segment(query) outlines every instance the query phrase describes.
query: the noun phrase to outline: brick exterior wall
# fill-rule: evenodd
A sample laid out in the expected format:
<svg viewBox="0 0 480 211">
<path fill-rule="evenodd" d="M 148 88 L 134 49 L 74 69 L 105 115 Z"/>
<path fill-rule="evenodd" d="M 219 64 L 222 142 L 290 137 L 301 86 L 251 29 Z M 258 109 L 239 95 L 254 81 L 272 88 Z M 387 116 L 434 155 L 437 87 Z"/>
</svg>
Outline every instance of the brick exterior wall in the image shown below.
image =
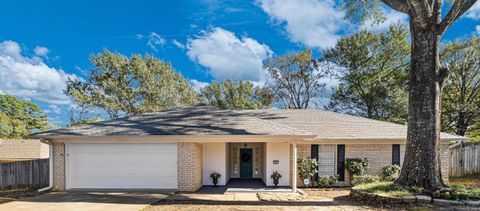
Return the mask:
<svg viewBox="0 0 480 211">
<path fill-rule="evenodd" d="M 346 144 L 345 147 L 345 159 L 352 158 L 368 158 L 368 166 L 364 174 L 372 175 L 376 175 L 381 176 L 382 172 L 381 173 L 381 168 L 392 164 L 392 144 L 376 144 L 368 145 L 358 144 L 350 145 Z M 345 169 L 345 181 L 350 181 L 349 174 Z"/>
<path fill-rule="evenodd" d="M 311 158 L 311 145 L 309 144 L 297 144 L 297 157 L 301 157 L 303 156 Z M 294 145 L 290 144 L 290 170 L 289 177 L 292 178 L 293 172 L 293 146 Z M 297 176 L 297 187 L 302 187 L 304 186 L 303 181 L 304 180 Z M 290 180 L 290 186 L 293 186 L 293 180 L 294 179 Z M 298 169 L 297 172 L 298 174 Z"/>
<path fill-rule="evenodd" d="M 369 162 L 368 168 L 365 172 L 365 174 L 375 175 L 382 176 L 382 172 L 381 169 L 385 166 L 392 164 L 392 144 L 372 144 L 370 145 L 345 145 L 345 158 L 367 158 Z M 446 182 L 448 181 L 449 155 L 448 144 L 440 144 L 440 153 L 441 167 L 442 179 Z M 349 181 L 349 175 L 347 171 L 345 171 L 345 181 Z"/>
<path fill-rule="evenodd" d="M 381 169 L 385 166 L 391 165 L 392 161 L 392 144 L 345 144 L 345 158 L 367 158 L 369 161 L 369 165 L 364 174 L 377 175 L 381 176 Z M 449 155 L 448 144 L 440 144 L 440 151 L 441 167 L 442 177 L 444 181 L 448 181 Z M 311 145 L 307 144 L 298 144 L 297 147 L 297 155 L 302 156 L 311 157 Z M 349 176 L 348 171 L 345 170 L 345 182 L 339 185 L 348 185 L 350 180 Z M 303 181 L 299 178 L 297 178 L 297 187 L 303 187 Z M 292 163 L 291 161 L 291 167 L 293 167 Z M 292 170 L 290 175 L 292 175 Z"/>
<path fill-rule="evenodd" d="M 65 144 L 63 143 L 53 143 L 53 157 L 52 155 L 53 161 L 53 187 L 52 189 L 56 191 L 65 191 Z"/>
<path fill-rule="evenodd" d="M 48 144 L 41 143 L 40 140 L 29 140 L 31 139 L 23 140 L 4 140 L 0 139 L 0 160 L 21 160 L 40 159 L 49 158 L 49 148 Z"/>
<path fill-rule="evenodd" d="M 177 159 L 178 185 L 178 190 L 181 191 L 189 191 L 187 192 L 195 191 L 202 187 L 202 183 L 203 155 L 203 145 L 198 143 L 179 142 L 181 143 L 177 143 L 177 152 L 178 150 Z"/>
</svg>

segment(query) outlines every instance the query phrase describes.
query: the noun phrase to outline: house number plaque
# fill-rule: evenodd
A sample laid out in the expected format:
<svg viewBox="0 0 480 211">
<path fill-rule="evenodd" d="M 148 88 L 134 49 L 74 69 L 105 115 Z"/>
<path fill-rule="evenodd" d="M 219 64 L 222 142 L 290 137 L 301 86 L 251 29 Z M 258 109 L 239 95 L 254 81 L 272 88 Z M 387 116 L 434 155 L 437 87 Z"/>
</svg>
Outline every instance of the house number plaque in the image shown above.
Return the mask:
<svg viewBox="0 0 480 211">
<path fill-rule="evenodd" d="M 279 164 L 279 160 L 273 160 L 273 164 Z"/>
</svg>

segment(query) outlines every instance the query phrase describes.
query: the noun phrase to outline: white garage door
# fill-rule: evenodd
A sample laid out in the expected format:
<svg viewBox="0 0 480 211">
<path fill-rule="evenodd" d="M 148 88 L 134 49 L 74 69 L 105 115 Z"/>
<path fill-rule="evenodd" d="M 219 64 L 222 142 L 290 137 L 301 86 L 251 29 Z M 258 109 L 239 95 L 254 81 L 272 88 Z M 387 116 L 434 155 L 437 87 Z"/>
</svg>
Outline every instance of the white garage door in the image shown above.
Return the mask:
<svg viewBox="0 0 480 211">
<path fill-rule="evenodd" d="M 67 189 L 79 188 L 102 189 L 177 189 L 177 147 L 175 143 L 68 143 L 67 148 Z"/>
</svg>

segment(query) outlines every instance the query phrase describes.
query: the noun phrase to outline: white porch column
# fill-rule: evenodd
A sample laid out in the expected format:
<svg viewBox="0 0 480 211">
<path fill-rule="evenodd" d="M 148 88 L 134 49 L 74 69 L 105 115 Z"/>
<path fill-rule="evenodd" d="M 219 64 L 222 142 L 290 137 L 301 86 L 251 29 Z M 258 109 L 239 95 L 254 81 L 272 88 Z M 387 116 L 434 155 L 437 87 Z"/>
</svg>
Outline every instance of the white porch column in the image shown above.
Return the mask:
<svg viewBox="0 0 480 211">
<path fill-rule="evenodd" d="M 297 147 L 296 143 L 293 143 L 293 170 L 292 177 L 293 188 L 292 186 L 293 192 L 295 192 L 297 191 L 297 159 Z"/>
</svg>

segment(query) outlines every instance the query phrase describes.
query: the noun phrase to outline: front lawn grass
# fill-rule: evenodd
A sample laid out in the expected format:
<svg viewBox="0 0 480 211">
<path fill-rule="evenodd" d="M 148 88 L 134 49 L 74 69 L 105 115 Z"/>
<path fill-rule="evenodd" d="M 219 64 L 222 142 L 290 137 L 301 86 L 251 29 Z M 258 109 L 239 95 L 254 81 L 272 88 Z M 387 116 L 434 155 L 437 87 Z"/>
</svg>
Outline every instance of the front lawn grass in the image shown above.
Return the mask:
<svg viewBox="0 0 480 211">
<path fill-rule="evenodd" d="M 449 179 L 449 184 L 453 184 L 465 186 L 467 188 L 469 188 L 474 189 L 472 188 L 480 189 L 480 177 L 476 178 L 477 177 L 452 177 L 450 178 Z"/>
<path fill-rule="evenodd" d="M 355 187 L 368 192 L 371 193 L 393 196 L 399 197 L 411 195 L 415 195 L 417 193 L 399 187 L 394 185 L 393 186 L 393 182 L 382 181 L 370 183 L 360 184 Z M 457 192 L 462 192 L 466 193 L 469 198 L 480 199 L 480 178 L 450 178 L 447 186 L 451 188 Z"/>
<path fill-rule="evenodd" d="M 400 188 L 396 186 L 392 182 L 380 181 L 382 182 L 377 182 L 362 184 L 360 184 L 356 186 L 355 187 L 367 192 L 372 193 L 391 196 L 399 197 L 413 195 L 415 194 L 407 190 Z"/>
<path fill-rule="evenodd" d="M 480 178 L 467 177 L 463 177 L 461 178 L 449 178 L 449 182 L 447 185 L 456 191 L 461 191 L 466 192 L 467 196 L 471 198 L 473 198 L 480 199 Z"/>
</svg>

